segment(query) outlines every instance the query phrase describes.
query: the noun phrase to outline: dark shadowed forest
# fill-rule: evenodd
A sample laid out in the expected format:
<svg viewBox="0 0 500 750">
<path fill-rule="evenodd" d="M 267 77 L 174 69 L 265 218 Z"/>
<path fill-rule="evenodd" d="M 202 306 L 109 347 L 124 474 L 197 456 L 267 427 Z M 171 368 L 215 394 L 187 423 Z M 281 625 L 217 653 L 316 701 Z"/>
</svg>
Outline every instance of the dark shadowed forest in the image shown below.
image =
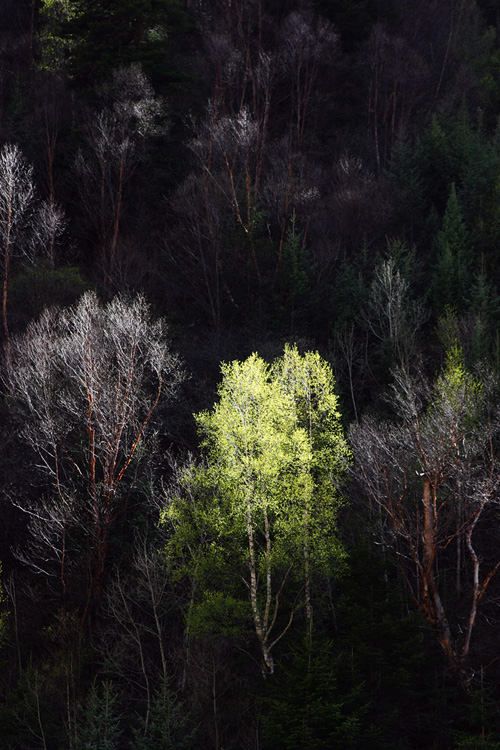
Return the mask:
<svg viewBox="0 0 500 750">
<path fill-rule="evenodd" d="M 500 747 L 500 0 L 0 0 L 0 748 L 7 750 L 492 750 Z"/>
</svg>

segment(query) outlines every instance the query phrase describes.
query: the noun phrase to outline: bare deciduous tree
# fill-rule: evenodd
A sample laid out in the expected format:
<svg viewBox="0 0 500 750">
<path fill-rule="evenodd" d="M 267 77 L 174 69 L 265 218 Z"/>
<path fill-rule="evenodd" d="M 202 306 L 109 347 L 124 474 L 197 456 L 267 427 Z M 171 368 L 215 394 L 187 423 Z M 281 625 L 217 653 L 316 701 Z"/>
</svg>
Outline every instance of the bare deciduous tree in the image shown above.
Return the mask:
<svg viewBox="0 0 500 750">
<path fill-rule="evenodd" d="M 88 581 L 84 620 L 91 601 L 98 597 L 103 585 L 110 533 L 114 523 L 137 500 L 142 471 L 149 457 L 153 413 L 160 399 L 172 397 L 182 376 L 178 358 L 169 350 L 164 323 L 152 321 L 148 305 L 141 296 L 131 300 L 119 296 L 103 307 L 93 293 L 86 293 L 75 308 L 64 310 L 46 310 L 25 334 L 12 341 L 12 389 L 25 413 L 24 436 L 38 458 L 38 467 L 47 480 L 46 498 L 40 505 L 22 504 L 31 517 L 32 543 L 37 550 L 25 554 L 44 574 L 53 568 L 54 557 L 58 559 L 57 573 L 61 582 L 64 608 L 66 589 L 66 567 L 76 545 L 80 545 L 86 557 Z M 68 540 L 73 551 L 68 553 Z"/>
<path fill-rule="evenodd" d="M 8 369 L 10 365 L 9 342 L 9 332 L 7 312 L 8 288 L 10 277 L 10 267 L 12 255 L 22 231 L 26 217 L 34 198 L 33 170 L 24 157 L 17 145 L 6 144 L 0 153 L 0 260 L 2 276 L 2 321 L 4 345 Z"/>
<path fill-rule="evenodd" d="M 395 258 L 391 257 L 382 261 L 376 268 L 364 317 L 367 327 L 371 332 L 381 343 L 388 342 L 390 346 L 392 355 L 397 365 L 407 369 L 411 361 L 417 354 L 416 337 L 419 330 L 427 318 L 427 313 L 423 304 L 420 300 L 412 300 L 410 296 L 410 289 L 409 284 L 403 273 L 398 268 Z"/>
<path fill-rule="evenodd" d="M 249 286 L 263 287 L 267 277 L 277 279 L 291 216 L 296 210 L 301 224 L 307 227 L 320 195 L 317 184 L 318 170 L 308 156 L 319 108 L 315 94 L 324 71 L 331 79 L 339 49 L 338 39 L 331 24 L 312 12 L 291 12 L 276 31 L 280 53 L 271 52 L 265 38 L 275 24 L 260 0 L 200 4 L 193 9 L 202 25 L 210 28 L 204 51 L 206 64 L 200 72 L 213 92 L 204 118 L 193 126 L 194 137 L 189 145 L 196 158 L 193 172 L 173 197 L 173 215 L 167 242 L 170 256 L 197 284 L 217 330 L 221 322 L 221 298 L 227 297 L 238 308 L 237 286 L 233 281 L 246 273 Z M 277 245 L 277 254 L 263 251 L 274 237 Z M 230 251 L 223 249 L 228 235 L 235 238 Z M 183 261 L 187 256 L 194 261 L 187 270 Z"/>
<path fill-rule="evenodd" d="M 27 245 L 25 253 L 30 261 L 34 262 L 41 251 L 49 266 L 52 270 L 55 265 L 56 243 L 57 239 L 62 235 L 66 227 L 67 223 L 64 212 L 61 206 L 50 199 L 42 202 L 39 206 L 34 219 L 30 241 Z"/>
<path fill-rule="evenodd" d="M 80 180 L 80 193 L 85 211 L 97 238 L 104 287 L 109 295 L 116 287 L 115 270 L 120 233 L 123 217 L 125 192 L 128 181 L 139 163 L 148 138 L 161 131 L 160 121 L 163 105 L 154 95 L 151 85 L 138 66 L 132 66 L 115 72 L 109 85 L 101 88 L 101 95 L 104 105 L 102 110 L 91 118 L 86 130 L 86 147 L 79 152 L 76 161 L 76 170 Z"/>
<path fill-rule="evenodd" d="M 117 567 L 106 590 L 104 608 L 107 616 L 105 628 L 99 640 L 99 650 L 105 655 L 107 665 L 135 689 L 139 686 L 144 691 L 147 707 L 144 725 L 148 725 L 155 684 L 167 684 L 169 677 L 167 642 L 171 634 L 172 610 L 177 606 L 171 588 L 171 582 L 166 574 L 163 556 L 155 547 L 153 541 L 144 537 L 136 537 L 130 574 L 125 574 Z"/>
<path fill-rule="evenodd" d="M 493 436 L 499 430 L 498 420 L 491 408 L 491 382 L 486 378 L 481 382 L 465 370 L 461 361 L 461 351 L 457 347 L 449 353 L 445 368 L 432 387 L 422 379 L 418 382 L 402 371 L 397 374 L 392 397 L 399 417 L 397 424 L 366 419 L 351 428 L 350 435 L 356 460 L 356 475 L 373 507 L 380 540 L 395 551 L 412 597 L 434 631 L 448 663 L 466 690 L 472 677 L 470 670 L 471 641 L 480 605 L 490 582 L 500 565 L 497 555 L 484 562 L 479 553 L 480 531 L 489 507 L 495 503 L 500 481 L 500 464 L 493 450 Z M 450 588 L 447 571 L 453 570 L 454 555 L 461 552 L 465 584 L 454 595 L 459 597 L 458 620 L 450 614 L 452 606 L 446 595 Z"/>
<path fill-rule="evenodd" d="M 424 97 L 423 85 L 429 75 L 425 61 L 404 37 L 392 34 L 381 24 L 376 24 L 367 43 L 365 53 L 366 63 L 370 71 L 369 84 L 368 113 L 378 175 L 384 166 L 397 137 L 398 132 L 405 132 L 410 125 L 411 119 Z"/>
</svg>

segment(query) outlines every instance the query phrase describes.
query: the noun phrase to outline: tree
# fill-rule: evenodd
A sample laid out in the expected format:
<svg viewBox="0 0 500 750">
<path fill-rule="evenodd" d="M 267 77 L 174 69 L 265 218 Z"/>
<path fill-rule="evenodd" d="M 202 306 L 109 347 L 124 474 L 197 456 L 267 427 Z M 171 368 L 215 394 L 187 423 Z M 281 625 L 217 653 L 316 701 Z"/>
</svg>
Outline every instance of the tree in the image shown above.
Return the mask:
<svg viewBox="0 0 500 750">
<path fill-rule="evenodd" d="M 8 299 L 11 280 L 11 266 L 15 253 L 24 255 L 24 259 L 33 264 L 39 254 L 48 256 L 49 264 L 54 266 L 55 242 L 66 226 L 62 209 L 51 199 L 36 206 L 35 187 L 33 177 L 33 169 L 23 155 L 17 145 L 6 144 L 0 153 L 0 270 L 2 277 L 2 331 L 7 370 L 10 368 L 10 341 L 8 311 Z"/>
<path fill-rule="evenodd" d="M 320 196 L 320 169 L 312 154 L 316 125 L 324 110 L 319 104 L 326 90 L 334 86 L 339 49 L 338 38 L 331 24 L 309 10 L 293 11 L 276 27 L 275 9 L 258 0 L 250 2 L 243 0 L 222 3 L 210 1 L 198 4 L 199 25 L 211 27 L 206 33 L 205 63 L 200 71 L 212 93 L 204 118 L 197 121 L 190 147 L 196 159 L 193 171 L 174 194 L 167 243 L 170 259 L 192 288 L 195 304 L 204 304 L 218 332 L 223 321 L 225 301 L 229 301 L 233 315 L 235 310 L 257 309 L 255 298 L 263 299 L 267 290 L 275 289 L 283 262 L 288 230 L 294 214 L 304 229 L 303 244 Z M 272 34 L 277 35 L 274 41 L 275 52 L 266 39 Z"/>
<path fill-rule="evenodd" d="M 393 392 L 393 401 L 398 417 L 398 423 L 378 422 L 369 418 L 351 428 L 350 435 L 355 457 L 356 474 L 374 510 L 380 542 L 395 550 L 413 599 L 433 629 L 449 666 L 467 690 L 473 674 L 469 671 L 472 637 L 479 609 L 491 580 L 500 565 L 497 554 L 479 554 L 482 525 L 486 522 L 500 482 L 500 465 L 493 446 L 498 430 L 498 419 L 491 402 L 494 381 L 488 376 L 481 380 L 468 372 L 463 364 L 461 351 L 456 344 L 448 352 L 444 368 L 432 387 L 422 378 L 418 381 L 402 370 L 397 374 Z M 452 618 L 452 597 L 444 595 L 455 588 L 459 621 L 455 625 Z M 450 580 L 450 570 L 455 570 L 455 581 Z"/>
<path fill-rule="evenodd" d="M 281 269 L 281 292 L 283 312 L 291 334 L 304 325 L 308 317 L 307 313 L 311 305 L 311 278 L 314 268 L 314 264 L 305 245 L 303 236 L 296 226 L 295 215 L 293 215 L 283 247 Z"/>
<path fill-rule="evenodd" d="M 234 579 L 242 580 L 247 591 L 253 627 L 260 647 L 264 673 L 274 672 L 273 649 L 289 629 L 300 604 L 304 605 L 309 634 L 312 627 L 312 573 L 324 575 L 339 569 L 343 556 L 342 546 L 336 535 L 336 516 L 341 500 L 340 484 L 350 454 L 342 432 L 331 370 L 317 353 L 299 354 L 297 348 L 287 346 L 283 355 L 271 368 L 255 353 L 243 363 L 236 361 L 222 366 L 223 380 L 219 388 L 219 400 L 211 412 L 199 413 L 196 418 L 202 435 L 206 462 L 198 465 L 191 463 L 185 471 L 177 495 L 172 497 L 163 517 L 172 527 L 172 536 L 165 549 L 170 565 L 181 567 L 194 581 L 193 598 L 201 593 L 200 609 L 223 622 L 227 632 L 232 627 L 225 617 L 233 610 L 244 621 L 247 609 L 238 604 L 239 595 Z"/>
<path fill-rule="evenodd" d="M 379 262 L 375 271 L 363 317 L 369 330 L 385 349 L 386 355 L 400 367 L 407 368 L 412 359 L 416 354 L 416 337 L 427 316 L 423 302 L 411 299 L 408 277 L 412 258 L 408 255 L 405 259 L 406 247 L 393 243 L 390 257 Z M 407 268 L 399 268 L 398 265 L 402 265 L 401 260 L 407 264 Z"/>
<path fill-rule="evenodd" d="M 8 289 L 10 278 L 10 267 L 13 252 L 24 228 L 27 215 L 34 198 L 33 170 L 23 156 L 17 145 L 6 144 L 0 153 L 0 264 L 2 275 L 2 322 L 4 347 L 6 354 L 8 370 L 10 366 L 9 339 L 9 332 L 7 312 Z"/>
<path fill-rule="evenodd" d="M 364 55 L 369 72 L 368 118 L 373 139 L 375 161 L 378 175 L 385 165 L 395 142 L 398 132 L 405 132 L 424 97 L 424 85 L 429 76 L 426 61 L 411 45 L 408 39 L 402 36 L 392 34 L 383 24 L 377 23 L 374 27 L 367 43 Z"/>
<path fill-rule="evenodd" d="M 296 647 L 274 684 L 269 684 L 263 703 L 262 719 L 262 747 L 266 750 L 277 747 L 285 747 L 289 750 L 305 749 L 312 750 L 360 747 L 363 741 L 361 720 L 366 708 L 359 686 L 349 690 L 343 685 L 339 685 L 338 662 L 331 643 L 322 640 L 315 643 L 312 653 Z"/>
<path fill-rule="evenodd" d="M 50 72 L 60 71 L 64 66 L 72 45 L 64 34 L 64 26 L 78 15 L 78 3 L 73 0 L 41 0 L 39 11 L 39 21 L 40 25 L 39 38 L 41 49 L 39 67 Z"/>
<path fill-rule="evenodd" d="M 144 150 L 152 136 L 161 132 L 164 125 L 161 121 L 162 108 L 160 100 L 155 97 L 152 87 L 138 65 L 115 71 L 110 82 L 100 88 L 100 98 L 105 103 L 100 112 L 92 114 L 85 133 L 85 148 L 79 151 L 76 160 L 76 170 L 79 180 L 80 195 L 87 218 L 93 228 L 99 251 L 99 262 L 105 291 L 110 294 L 124 286 L 118 282 L 125 265 L 119 253 L 121 229 L 128 181 L 144 155 Z"/>
<path fill-rule="evenodd" d="M 155 710 L 154 685 L 168 686 L 169 672 L 167 643 L 172 635 L 172 613 L 176 606 L 175 600 L 171 595 L 171 583 L 165 573 L 163 557 L 158 539 L 137 538 L 132 553 L 131 566 L 124 571 L 122 565 L 117 565 L 106 589 L 102 610 L 106 621 L 100 631 L 99 648 L 106 662 L 108 671 L 114 673 L 121 684 L 127 684 L 136 695 L 140 690 L 145 699 L 145 707 L 143 719 L 145 733 Z M 167 686 L 157 697 L 159 701 L 162 696 L 167 702 L 172 697 Z"/>
<path fill-rule="evenodd" d="M 473 266 L 473 256 L 467 231 L 462 215 L 456 192 L 455 184 L 453 182 L 443 220 L 442 229 L 438 232 L 435 242 L 435 254 L 436 260 L 433 283 L 433 289 L 437 307 L 441 309 L 446 305 L 453 305 L 462 310 L 470 292 Z"/>
<path fill-rule="evenodd" d="M 116 750 L 119 746 L 121 732 L 120 727 L 120 716 L 118 712 L 117 698 L 111 682 L 103 682 L 100 686 L 94 681 L 89 692 L 85 706 L 81 707 L 80 715 L 76 730 L 76 735 L 74 744 L 75 750 Z"/>
<path fill-rule="evenodd" d="M 43 66 L 52 69 L 66 68 L 78 83 L 86 85 L 107 78 L 112 70 L 125 65 L 143 63 L 163 81 L 178 77 L 167 64 L 170 35 L 172 31 L 185 31 L 189 26 L 188 16 L 178 0 L 109 0 L 105 3 L 88 0 L 42 0 L 41 13 L 43 23 L 41 35 Z"/>
<path fill-rule="evenodd" d="M 144 723 L 140 730 L 134 730 L 134 739 L 133 750 L 188 750 L 192 748 L 195 740 L 196 730 L 189 726 L 190 716 L 183 705 L 177 698 L 176 694 L 169 686 L 168 682 L 164 681 L 163 685 L 156 691 L 153 704 L 149 723 Z"/>
<path fill-rule="evenodd" d="M 171 399 L 182 376 L 179 360 L 169 349 L 164 322 L 152 320 L 149 308 L 143 296 L 132 299 L 117 297 L 103 307 L 94 293 L 86 293 L 74 308 L 47 310 L 12 343 L 12 391 L 22 411 L 25 425 L 22 434 L 35 453 L 39 471 L 46 479 L 44 499 L 39 503 L 18 502 L 31 518 L 32 550 L 25 553 L 30 563 L 42 573 L 58 575 L 65 607 L 67 565 L 86 564 L 88 587 L 83 619 L 93 599 L 97 598 L 103 585 L 110 534 L 116 520 L 140 499 L 139 490 L 143 472 L 154 446 L 151 440 L 153 414 L 161 398 Z M 53 570 L 54 555 L 59 566 Z M 83 556 L 75 553 L 82 546 Z"/>
</svg>

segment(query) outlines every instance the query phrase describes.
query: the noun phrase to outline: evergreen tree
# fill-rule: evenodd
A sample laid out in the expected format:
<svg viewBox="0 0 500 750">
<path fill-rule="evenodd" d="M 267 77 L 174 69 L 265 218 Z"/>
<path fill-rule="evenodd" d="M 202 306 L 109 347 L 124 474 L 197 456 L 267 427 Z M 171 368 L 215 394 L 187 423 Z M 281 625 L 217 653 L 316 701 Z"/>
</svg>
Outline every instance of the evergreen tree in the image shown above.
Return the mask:
<svg viewBox="0 0 500 750">
<path fill-rule="evenodd" d="M 185 711 L 182 703 L 177 701 L 175 692 L 165 683 L 157 692 L 152 705 L 149 721 L 141 720 L 142 728 L 134 730 L 134 741 L 131 746 L 132 750 L 191 750 L 197 730 L 189 727 L 190 716 Z"/>
<path fill-rule="evenodd" d="M 493 347 L 494 336 L 498 329 L 500 310 L 500 297 L 492 284 L 488 280 L 485 272 L 482 268 L 475 276 L 470 290 L 469 303 L 469 339 L 466 352 L 468 358 L 471 362 L 486 361 L 491 357 Z"/>
<path fill-rule="evenodd" d="M 302 330 L 308 319 L 308 315 L 311 305 L 311 278 L 314 265 L 305 245 L 304 240 L 300 232 L 296 229 L 295 215 L 293 215 L 283 247 L 283 256 L 281 269 L 283 306 L 285 311 L 289 329 L 292 334 L 298 330 Z"/>
<path fill-rule="evenodd" d="M 85 704 L 81 709 L 77 724 L 76 735 L 74 746 L 75 750 L 118 750 L 121 733 L 120 724 L 120 716 L 118 710 L 118 702 L 111 683 L 105 682 L 99 685 L 94 680 Z"/>
<path fill-rule="evenodd" d="M 473 263 L 473 254 L 467 229 L 463 218 L 454 182 L 451 189 L 441 228 L 437 235 L 434 245 L 435 263 L 433 279 L 433 292 L 436 310 L 440 311 L 447 305 L 454 306 L 460 313 L 466 305 L 472 281 Z"/>
<path fill-rule="evenodd" d="M 189 19 L 179 0 L 106 0 L 106 2 L 89 0 L 42 0 L 42 15 L 46 24 L 42 29 L 43 58 L 45 67 L 54 68 L 62 64 L 76 81 L 83 85 L 94 84 L 107 78 L 113 70 L 135 63 L 143 64 L 146 74 L 154 78 L 155 82 L 165 84 L 180 78 L 169 65 L 170 35 L 176 31 L 186 31 L 189 26 Z"/>
<path fill-rule="evenodd" d="M 263 750 L 305 750 L 322 750 L 326 748 L 345 750 L 362 747 L 362 743 L 358 744 L 361 732 L 361 719 L 366 710 L 366 705 L 362 701 L 359 689 L 344 691 L 337 680 L 338 665 L 331 642 L 317 641 L 311 649 L 302 647 L 295 649 L 290 663 L 278 675 L 275 683 L 270 687 L 264 700 L 262 721 Z"/>
</svg>

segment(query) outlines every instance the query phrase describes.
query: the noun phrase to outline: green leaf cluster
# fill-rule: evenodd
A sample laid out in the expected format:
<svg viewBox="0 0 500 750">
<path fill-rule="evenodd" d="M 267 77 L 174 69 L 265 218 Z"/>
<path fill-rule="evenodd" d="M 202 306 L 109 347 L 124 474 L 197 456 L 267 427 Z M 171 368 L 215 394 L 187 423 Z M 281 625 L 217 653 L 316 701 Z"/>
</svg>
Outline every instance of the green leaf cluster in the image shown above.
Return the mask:
<svg viewBox="0 0 500 750">
<path fill-rule="evenodd" d="M 189 610 L 198 630 L 205 616 L 207 624 L 225 621 L 223 629 L 227 630 L 231 611 L 240 621 L 250 609 L 235 604 L 249 585 L 248 573 L 253 546 L 257 572 L 262 580 L 272 574 L 275 595 L 279 596 L 285 583 L 295 582 L 293 589 L 300 592 L 304 578 L 315 571 L 318 576 L 342 569 L 345 553 L 336 532 L 336 519 L 342 500 L 342 483 L 350 458 L 350 452 L 342 430 L 331 368 L 315 351 L 301 355 L 296 346 L 286 346 L 282 357 L 271 366 L 255 353 L 243 362 L 236 361 L 223 365 L 218 401 L 212 409 L 196 415 L 206 461 L 197 465 L 192 462 L 184 469 L 178 490 L 163 513 L 163 524 L 172 529 L 165 550 L 167 564 L 178 581 L 188 576 L 196 590 L 196 605 Z"/>
<path fill-rule="evenodd" d="M 43 0 L 40 13 L 42 22 L 41 40 L 42 44 L 42 67 L 51 70 L 66 68 L 67 72 L 81 83 L 87 84 L 107 78 L 112 70 L 135 63 L 141 63 L 150 75 L 165 77 L 179 77 L 168 66 L 168 49 L 170 33 L 174 30 L 185 31 L 189 26 L 188 16 L 178 0 L 109 0 L 105 2 L 93 2 L 89 0 Z"/>
<path fill-rule="evenodd" d="M 219 401 L 211 412 L 198 413 L 197 421 L 203 436 L 203 446 L 208 459 L 208 473 L 224 474 L 224 490 L 230 494 L 231 514 L 240 520 L 240 528 L 250 503 L 251 512 L 258 526 L 263 530 L 266 515 L 273 522 L 275 551 L 284 564 L 290 564 L 298 553 L 298 539 L 307 531 L 310 541 L 314 546 L 314 561 L 325 561 L 333 555 L 341 558 L 340 546 L 334 541 L 336 515 L 341 499 L 338 483 L 345 471 L 349 457 L 349 450 L 343 436 L 331 369 L 317 353 L 310 352 L 301 356 L 296 347 L 286 346 L 283 356 L 270 367 L 256 353 L 245 361 L 222 365 L 223 381 L 219 389 Z"/>
</svg>

